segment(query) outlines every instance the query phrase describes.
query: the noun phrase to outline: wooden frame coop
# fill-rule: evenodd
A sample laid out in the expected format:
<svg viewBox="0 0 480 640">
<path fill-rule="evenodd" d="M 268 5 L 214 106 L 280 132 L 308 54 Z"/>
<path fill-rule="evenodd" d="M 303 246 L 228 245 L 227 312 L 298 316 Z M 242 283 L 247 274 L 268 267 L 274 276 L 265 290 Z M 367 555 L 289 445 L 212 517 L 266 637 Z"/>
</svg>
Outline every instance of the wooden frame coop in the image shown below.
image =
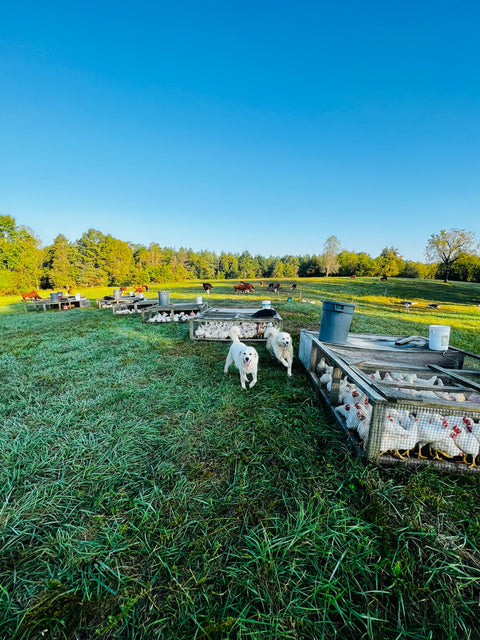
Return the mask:
<svg viewBox="0 0 480 640">
<path fill-rule="evenodd" d="M 406 465 L 435 464 L 445 470 L 460 473 L 479 473 L 480 454 L 476 442 L 480 436 L 480 356 L 452 347 L 443 352 L 428 350 L 428 341 L 418 336 L 384 336 L 350 333 L 346 344 L 339 345 L 320 342 L 316 333 L 302 330 L 299 356 L 320 396 L 358 454 L 377 464 L 388 465 L 398 464 L 402 460 Z M 347 411 L 357 406 L 353 397 L 352 406 L 345 410 L 346 388 L 354 385 L 357 390 L 358 409 L 369 419 L 363 430 L 355 420 L 362 419 L 360 415 L 353 419 Z M 410 442 L 407 448 L 409 430 Z"/>
</svg>

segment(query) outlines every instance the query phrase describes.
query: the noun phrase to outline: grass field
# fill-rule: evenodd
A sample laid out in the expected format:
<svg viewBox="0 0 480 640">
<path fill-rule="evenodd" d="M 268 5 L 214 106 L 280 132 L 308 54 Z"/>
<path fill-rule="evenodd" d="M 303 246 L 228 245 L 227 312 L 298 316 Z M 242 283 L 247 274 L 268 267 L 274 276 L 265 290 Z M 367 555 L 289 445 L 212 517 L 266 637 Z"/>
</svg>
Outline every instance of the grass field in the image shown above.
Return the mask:
<svg viewBox="0 0 480 640">
<path fill-rule="evenodd" d="M 147 325 L 137 316 L 114 316 L 110 310 L 84 309 L 27 314 L 17 297 L 0 299 L 0 382 L 0 472 L 2 495 L 0 518 L 0 639 L 111 639 L 375 639 L 480 638 L 480 480 L 475 476 L 446 476 L 434 469 L 380 469 L 355 459 L 320 403 L 297 357 L 292 378 L 268 356 L 263 343 L 256 345 L 260 356 L 259 383 L 242 392 L 237 371 L 223 374 L 227 343 L 190 343 L 187 324 Z M 356 303 L 351 331 L 427 336 L 429 323 L 451 325 L 451 344 L 480 354 L 480 285 L 429 281 L 330 278 L 297 280 L 302 300 L 287 301 L 288 290 L 279 299 L 261 289 L 247 296 L 233 294 L 233 282 L 215 282 L 209 306 L 260 306 L 260 300 L 270 298 L 293 337 L 297 354 L 300 328 L 318 330 L 323 298 Z M 190 300 L 203 293 L 200 282 L 159 285 L 170 291 L 172 302 Z M 112 289 L 82 290 L 93 301 Z M 398 303 L 406 298 L 418 302 L 408 312 Z M 426 307 L 432 301 L 441 305 L 435 312 Z"/>
</svg>

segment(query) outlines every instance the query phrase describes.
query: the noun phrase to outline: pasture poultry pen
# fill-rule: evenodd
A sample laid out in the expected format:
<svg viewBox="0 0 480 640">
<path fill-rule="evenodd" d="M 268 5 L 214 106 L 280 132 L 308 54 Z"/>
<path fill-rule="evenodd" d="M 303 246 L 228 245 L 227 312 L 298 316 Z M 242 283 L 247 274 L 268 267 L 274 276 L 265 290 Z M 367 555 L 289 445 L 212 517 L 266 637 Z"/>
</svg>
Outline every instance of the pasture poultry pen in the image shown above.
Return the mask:
<svg viewBox="0 0 480 640">
<path fill-rule="evenodd" d="M 142 311 L 142 323 L 148 323 L 184 322 L 186 322 L 195 317 L 202 312 L 208 309 L 208 302 L 188 302 L 165 304 L 164 305 L 156 304 Z"/>
<path fill-rule="evenodd" d="M 138 298 L 133 298 L 129 300 L 122 300 L 117 304 L 112 306 L 113 315 L 126 315 L 134 313 L 140 314 L 145 310 L 153 307 L 159 303 L 156 299 Z"/>
<path fill-rule="evenodd" d="M 40 312 L 44 312 L 48 310 L 61 310 L 75 308 L 85 308 L 90 307 L 90 301 L 87 297 L 69 296 L 65 296 L 55 300 L 49 299 L 34 300 L 24 303 L 24 310 L 26 313 L 30 311 Z"/>
<path fill-rule="evenodd" d="M 355 452 L 371 462 L 382 465 L 404 464 L 414 466 L 422 464 L 436 465 L 445 471 L 459 473 L 479 473 L 480 423 L 480 356 L 454 347 L 441 351 L 429 350 L 427 339 L 419 336 L 388 336 L 350 333 L 345 344 L 334 344 L 320 341 L 316 332 L 301 330 L 299 358 L 305 367 L 322 400 L 330 410 L 338 426 L 342 428 Z"/>
<path fill-rule="evenodd" d="M 241 330 L 240 339 L 247 341 L 266 341 L 264 334 L 268 327 L 275 326 L 281 331 L 283 327 L 283 320 L 275 309 L 233 308 L 210 308 L 200 313 L 194 318 L 190 319 L 189 335 L 192 341 L 230 341 L 229 331 L 233 325 L 239 325 Z"/>
</svg>

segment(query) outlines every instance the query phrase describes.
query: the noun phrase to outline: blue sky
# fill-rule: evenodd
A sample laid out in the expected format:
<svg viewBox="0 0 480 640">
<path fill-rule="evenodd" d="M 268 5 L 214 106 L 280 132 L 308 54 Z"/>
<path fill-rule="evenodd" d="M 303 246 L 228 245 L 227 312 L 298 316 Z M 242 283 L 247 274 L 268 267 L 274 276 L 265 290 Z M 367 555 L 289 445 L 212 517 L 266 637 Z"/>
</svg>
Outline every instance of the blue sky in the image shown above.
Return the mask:
<svg viewBox="0 0 480 640">
<path fill-rule="evenodd" d="M 0 2 L 0 212 L 31 228 L 46 246 L 61 232 L 73 241 L 91 227 L 126 241 L 175 247 L 272 255 L 321 254 L 326 238 L 336 234 L 343 248 L 378 255 L 385 246 L 395 246 L 405 259 L 422 260 L 429 235 L 456 226 L 480 234 L 480 44 L 478 36 L 480 9 L 478 2 L 366 1 L 227 2 L 223 1 L 133 2 Z"/>
</svg>

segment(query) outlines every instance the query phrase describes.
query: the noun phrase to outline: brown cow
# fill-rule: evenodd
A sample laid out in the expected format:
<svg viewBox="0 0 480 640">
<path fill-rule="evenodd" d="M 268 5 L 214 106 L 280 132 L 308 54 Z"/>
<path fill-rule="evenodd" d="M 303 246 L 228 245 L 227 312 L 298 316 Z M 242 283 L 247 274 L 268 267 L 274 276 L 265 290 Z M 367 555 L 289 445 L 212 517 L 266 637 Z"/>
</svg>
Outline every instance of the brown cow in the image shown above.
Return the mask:
<svg viewBox="0 0 480 640">
<path fill-rule="evenodd" d="M 252 284 L 241 281 L 241 283 L 237 285 L 234 285 L 234 290 L 236 293 L 240 291 L 241 292 L 245 293 L 245 294 L 251 291 L 255 291 L 255 290 Z"/>
<path fill-rule="evenodd" d="M 37 290 L 36 290 L 26 293 L 22 293 L 21 295 L 24 302 L 28 299 L 37 300 L 41 300 L 41 296 Z"/>
<path fill-rule="evenodd" d="M 268 286 L 268 289 L 273 290 L 277 294 L 280 287 L 280 283 L 276 282 L 272 283 L 271 282 Z"/>
</svg>

